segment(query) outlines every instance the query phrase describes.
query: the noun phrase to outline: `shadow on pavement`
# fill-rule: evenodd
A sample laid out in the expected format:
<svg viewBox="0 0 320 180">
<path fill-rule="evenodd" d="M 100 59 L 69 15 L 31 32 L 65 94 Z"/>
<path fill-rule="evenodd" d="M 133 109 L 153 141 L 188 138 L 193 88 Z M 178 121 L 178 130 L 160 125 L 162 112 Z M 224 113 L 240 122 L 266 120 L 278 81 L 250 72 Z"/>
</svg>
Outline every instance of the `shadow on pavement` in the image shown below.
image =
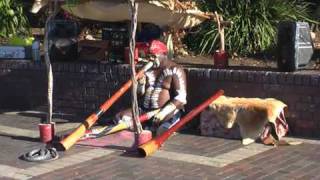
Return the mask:
<svg viewBox="0 0 320 180">
<path fill-rule="evenodd" d="M 39 142 L 39 138 L 35 138 L 23 136 L 18 136 L 10 135 L 0 134 L 0 136 L 4 137 L 8 137 L 16 140 L 28 141 L 31 142 Z"/>
</svg>

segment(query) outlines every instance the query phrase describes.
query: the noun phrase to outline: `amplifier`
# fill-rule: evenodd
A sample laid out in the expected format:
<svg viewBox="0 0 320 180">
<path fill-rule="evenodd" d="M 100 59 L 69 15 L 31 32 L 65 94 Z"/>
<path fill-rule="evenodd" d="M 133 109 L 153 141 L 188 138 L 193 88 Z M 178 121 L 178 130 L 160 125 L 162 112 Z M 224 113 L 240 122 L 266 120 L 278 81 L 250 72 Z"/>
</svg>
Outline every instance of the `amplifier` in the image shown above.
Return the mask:
<svg viewBox="0 0 320 180">
<path fill-rule="evenodd" d="M 57 61 L 71 61 L 77 59 L 78 55 L 78 43 L 77 39 L 79 28 L 77 22 L 72 20 L 54 20 L 50 22 L 48 30 L 49 35 L 48 40 L 52 42 L 52 46 L 49 50 L 50 55 L 50 59 L 52 62 Z"/>
<path fill-rule="evenodd" d="M 13 59 L 31 59 L 31 46 L 29 47 L 30 46 L 23 47 L 25 46 L 0 46 L 0 59 L 8 59 L 6 60 Z"/>
<path fill-rule="evenodd" d="M 306 66 L 309 62 L 313 54 L 313 48 L 310 31 L 309 24 L 305 22 L 293 22 L 285 21 L 279 23 L 278 29 L 277 52 L 277 58 L 278 66 L 279 70 L 284 71 L 294 71 L 299 69 L 302 67 Z"/>
</svg>

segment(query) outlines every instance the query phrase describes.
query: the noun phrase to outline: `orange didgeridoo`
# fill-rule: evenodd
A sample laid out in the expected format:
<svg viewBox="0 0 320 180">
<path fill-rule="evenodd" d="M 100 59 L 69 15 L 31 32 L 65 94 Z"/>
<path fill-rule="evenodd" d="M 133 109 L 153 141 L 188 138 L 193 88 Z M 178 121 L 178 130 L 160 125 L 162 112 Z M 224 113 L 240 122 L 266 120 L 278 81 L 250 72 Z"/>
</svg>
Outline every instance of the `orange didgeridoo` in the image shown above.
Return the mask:
<svg viewBox="0 0 320 180">
<path fill-rule="evenodd" d="M 97 111 L 93 113 L 83 122 L 69 135 L 63 139 L 61 140 L 59 144 L 64 148 L 62 149 L 67 150 L 73 146 L 85 133 L 99 118 L 102 114 L 106 112 L 125 92 L 132 86 L 132 80 L 129 80 L 116 92 L 106 101 L 101 105 Z M 136 75 L 137 79 L 141 78 L 141 77 L 144 73 L 154 65 L 151 61 L 144 66 L 142 70 L 139 71 Z"/>
<path fill-rule="evenodd" d="M 224 94 L 224 90 L 220 90 L 215 93 L 208 99 L 206 101 L 199 105 L 182 118 L 180 121 L 169 129 L 159 136 L 140 146 L 139 145 L 138 151 L 140 155 L 144 157 L 148 156 L 152 154 L 161 147 L 161 146 L 171 135 L 171 134 L 175 132 L 185 124 L 191 120 L 208 106 L 215 100 L 219 97 Z"/>
</svg>

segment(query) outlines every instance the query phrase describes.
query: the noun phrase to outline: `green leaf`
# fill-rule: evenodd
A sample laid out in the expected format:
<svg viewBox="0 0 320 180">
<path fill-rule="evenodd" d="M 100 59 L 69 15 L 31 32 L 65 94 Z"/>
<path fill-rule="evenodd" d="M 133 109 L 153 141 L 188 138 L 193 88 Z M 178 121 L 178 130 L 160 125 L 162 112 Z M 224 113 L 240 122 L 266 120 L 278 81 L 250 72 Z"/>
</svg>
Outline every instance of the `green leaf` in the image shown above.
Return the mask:
<svg viewBox="0 0 320 180">
<path fill-rule="evenodd" d="M 308 12 L 310 4 L 303 1 L 291 0 L 227 0 L 223 1 L 217 0 L 205 0 L 203 6 L 213 12 L 218 10 L 218 13 L 223 15 L 225 20 L 229 20 L 234 22 L 233 26 L 225 30 L 225 37 L 226 49 L 231 53 L 236 52 L 237 54 L 244 55 L 252 54 L 258 52 L 262 52 L 273 47 L 276 41 L 276 34 L 277 26 L 280 21 L 286 20 L 305 21 L 319 25 L 319 21 L 312 19 Z M 217 32 L 213 31 L 212 28 L 217 26 L 213 21 L 201 24 L 201 31 L 197 34 L 192 36 L 190 43 L 187 42 L 189 47 L 196 50 L 197 52 L 209 54 L 214 50 L 219 41 L 217 37 Z"/>
<path fill-rule="evenodd" d="M 23 8 L 21 3 L 17 0 L 0 0 L 0 20 L 1 28 L 0 28 L 2 36 L 8 37 L 12 34 L 16 34 L 17 33 L 22 34 L 22 35 L 27 33 L 29 25 L 26 17 L 23 11 Z"/>
</svg>

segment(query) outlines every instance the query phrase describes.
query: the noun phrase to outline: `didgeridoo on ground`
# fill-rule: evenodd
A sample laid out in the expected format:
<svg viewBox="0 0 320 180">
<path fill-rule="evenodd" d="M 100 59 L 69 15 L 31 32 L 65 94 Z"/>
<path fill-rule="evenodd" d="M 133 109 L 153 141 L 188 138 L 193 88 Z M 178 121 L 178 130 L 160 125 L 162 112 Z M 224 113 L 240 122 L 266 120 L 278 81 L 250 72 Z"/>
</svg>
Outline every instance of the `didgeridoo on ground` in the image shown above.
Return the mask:
<svg viewBox="0 0 320 180">
<path fill-rule="evenodd" d="M 191 120 L 208 106 L 215 100 L 219 97 L 224 94 L 224 90 L 219 90 L 216 92 L 208 99 L 201 104 L 196 107 L 186 115 L 176 124 L 159 136 L 140 146 L 139 145 L 138 151 L 140 155 L 144 157 L 148 156 L 152 154 L 161 147 L 162 144 L 175 132 L 185 124 Z"/>
<path fill-rule="evenodd" d="M 118 124 L 111 126 L 107 126 L 99 128 L 93 130 L 89 130 L 81 139 L 94 138 L 96 138 L 104 136 L 115 133 L 120 131 L 125 130 L 130 128 L 130 124 L 125 122 L 119 122 Z M 143 114 L 139 116 L 139 120 L 142 124 L 143 123 L 150 119 L 156 114 L 160 111 L 160 109 L 156 109 L 156 110 L 151 111 Z"/>
<path fill-rule="evenodd" d="M 80 124 L 72 133 L 60 141 L 59 144 L 64 148 L 62 149 L 67 150 L 73 146 L 85 133 L 99 118 L 104 113 L 114 104 L 114 102 L 118 100 L 132 85 L 132 80 L 129 80 L 116 92 L 107 100 L 100 106 L 98 110 L 85 119 L 85 121 Z M 144 73 L 145 72 L 153 66 L 153 62 L 149 62 L 136 74 L 136 78 L 138 79 L 142 77 Z"/>
</svg>

